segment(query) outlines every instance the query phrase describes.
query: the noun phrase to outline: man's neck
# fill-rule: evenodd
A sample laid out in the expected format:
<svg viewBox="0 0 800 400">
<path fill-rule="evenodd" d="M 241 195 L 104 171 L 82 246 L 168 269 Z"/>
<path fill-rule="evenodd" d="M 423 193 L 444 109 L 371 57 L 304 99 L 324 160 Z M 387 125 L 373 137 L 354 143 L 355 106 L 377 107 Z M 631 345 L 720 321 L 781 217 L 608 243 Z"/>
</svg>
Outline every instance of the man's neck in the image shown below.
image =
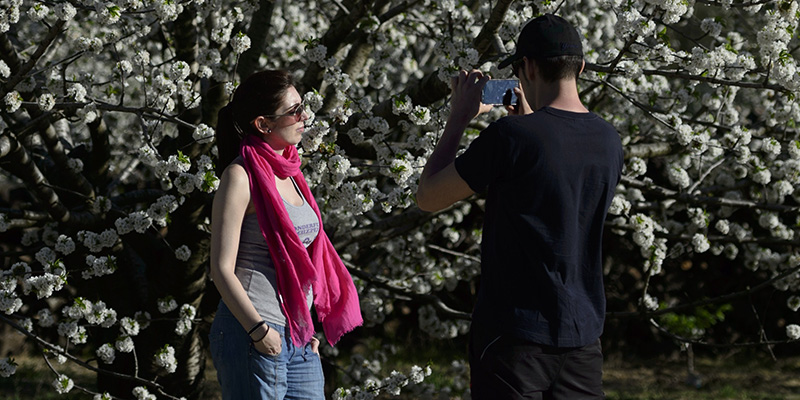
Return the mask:
<svg viewBox="0 0 800 400">
<path fill-rule="evenodd" d="M 577 89 L 576 81 L 571 80 L 562 80 L 557 82 L 539 83 L 536 87 L 535 104 L 535 109 L 539 109 L 543 107 L 549 107 L 561 110 L 579 113 L 587 113 L 588 111 L 580 100 Z"/>
</svg>

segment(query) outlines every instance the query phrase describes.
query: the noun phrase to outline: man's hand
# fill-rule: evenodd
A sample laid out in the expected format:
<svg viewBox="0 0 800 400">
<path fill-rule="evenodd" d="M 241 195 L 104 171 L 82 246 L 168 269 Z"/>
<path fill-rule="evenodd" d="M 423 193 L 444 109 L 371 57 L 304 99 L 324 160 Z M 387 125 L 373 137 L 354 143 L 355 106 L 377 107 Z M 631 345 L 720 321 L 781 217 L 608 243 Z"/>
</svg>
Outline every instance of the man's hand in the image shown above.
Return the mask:
<svg viewBox="0 0 800 400">
<path fill-rule="evenodd" d="M 421 210 L 436 211 L 445 208 L 474 193 L 467 183 L 458 175 L 453 162 L 459 146 L 459 142 L 470 121 L 479 114 L 490 111 L 493 106 L 480 103 L 483 88 L 490 77 L 476 70 L 469 72 L 461 70 L 457 77 L 451 78 L 452 90 L 450 114 L 441 137 L 421 174 L 416 196 L 417 203 Z"/>
<path fill-rule="evenodd" d="M 461 121 L 469 121 L 481 114 L 492 110 L 492 105 L 481 104 L 481 96 L 483 88 L 490 77 L 477 70 L 473 70 L 469 72 L 462 69 L 456 77 L 451 78 L 452 93 L 451 100 L 451 118 L 456 118 Z"/>
<path fill-rule="evenodd" d="M 520 86 L 513 88 L 518 100 L 516 105 L 509 105 L 505 106 L 506 110 L 508 111 L 509 115 L 525 115 L 533 113 L 533 111 L 528 103 L 523 90 Z"/>
</svg>

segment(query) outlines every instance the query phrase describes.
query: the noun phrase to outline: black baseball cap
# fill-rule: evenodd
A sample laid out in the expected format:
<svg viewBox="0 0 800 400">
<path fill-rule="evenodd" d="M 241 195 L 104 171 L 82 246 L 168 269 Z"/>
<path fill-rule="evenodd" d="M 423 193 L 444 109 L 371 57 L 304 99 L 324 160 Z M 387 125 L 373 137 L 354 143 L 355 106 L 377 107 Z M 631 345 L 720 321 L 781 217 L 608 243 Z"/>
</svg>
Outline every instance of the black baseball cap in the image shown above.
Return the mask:
<svg viewBox="0 0 800 400">
<path fill-rule="evenodd" d="M 503 60 L 497 68 L 502 69 L 514 62 L 525 57 L 532 59 L 537 59 L 567 55 L 583 56 L 581 38 L 576 28 L 561 17 L 551 14 L 545 14 L 530 21 L 524 26 L 519 36 L 515 53 Z"/>
</svg>

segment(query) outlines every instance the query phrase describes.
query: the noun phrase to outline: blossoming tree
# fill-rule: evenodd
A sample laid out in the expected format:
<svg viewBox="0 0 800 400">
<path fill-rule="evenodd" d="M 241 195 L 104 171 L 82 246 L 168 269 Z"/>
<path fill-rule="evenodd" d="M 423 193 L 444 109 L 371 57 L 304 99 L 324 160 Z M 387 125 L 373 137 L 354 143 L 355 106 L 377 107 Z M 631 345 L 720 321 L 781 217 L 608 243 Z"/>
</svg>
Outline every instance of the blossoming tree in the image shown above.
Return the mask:
<svg viewBox="0 0 800 400">
<path fill-rule="evenodd" d="M 800 159 L 797 52 L 797 0 L 704 0 L 436 1 L 426 0 L 360 1 L 86 0 L 52 1 L 0 0 L 0 129 L 0 319 L 42 350 L 53 371 L 55 391 L 70 392 L 75 382 L 59 372 L 59 363 L 74 362 L 98 373 L 98 398 L 198 397 L 204 363 L 204 330 L 218 297 L 207 276 L 210 202 L 216 189 L 214 131 L 216 115 L 242 78 L 261 68 L 285 68 L 295 74 L 312 118 L 301 146 L 306 176 L 320 201 L 330 235 L 357 281 L 367 328 L 352 333 L 356 338 L 401 313 L 399 304 L 410 305 L 419 329 L 436 338 L 452 338 L 466 333 L 479 260 L 483 200 L 479 194 L 435 215 L 422 212 L 413 205 L 417 178 L 445 123 L 449 78 L 459 69 L 479 68 L 498 78 L 509 76 L 495 64 L 511 48 L 524 22 L 540 13 L 556 11 L 577 26 L 584 36 L 587 67 L 579 82 L 584 104 L 616 125 L 626 150 L 626 167 L 606 225 L 606 272 L 617 296 L 611 302 L 610 316 L 642 318 L 671 338 L 689 343 L 704 341 L 706 329 L 723 318 L 730 302 L 766 290 L 781 292 L 780 314 L 789 322 L 779 336 L 767 322 L 750 342 L 767 344 L 800 338 L 795 312 L 800 306 L 800 255 L 798 251 Z M 352 378 L 334 394 L 341 398 L 399 392 L 407 383 L 421 383 L 430 370 L 418 367 L 381 378 L 374 363 L 382 357 L 367 354 L 340 361 L 329 346 L 324 353 Z M 708 291 L 675 272 L 690 269 L 694 260 L 716 271 L 709 277 L 737 276 L 723 291 Z M 475 122 L 462 143 L 466 146 L 489 121 L 503 116 L 500 108 Z M 718 312 L 704 324 L 679 318 L 699 308 Z M 675 280 L 700 291 L 688 298 L 663 283 Z M 0 376 L 11 376 L 16 368 L 12 359 L 0 359 Z M 633 280 L 620 287 L 623 275 Z"/>
</svg>

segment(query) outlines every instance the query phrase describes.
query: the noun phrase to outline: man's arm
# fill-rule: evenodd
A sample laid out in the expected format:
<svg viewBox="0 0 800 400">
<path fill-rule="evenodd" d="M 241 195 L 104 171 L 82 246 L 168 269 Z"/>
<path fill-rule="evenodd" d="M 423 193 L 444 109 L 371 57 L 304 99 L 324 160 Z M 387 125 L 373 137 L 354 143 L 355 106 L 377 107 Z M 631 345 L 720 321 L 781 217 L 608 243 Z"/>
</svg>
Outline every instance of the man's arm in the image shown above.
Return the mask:
<svg viewBox="0 0 800 400">
<path fill-rule="evenodd" d="M 469 73 L 462 71 L 452 81 L 451 111 L 443 133 L 421 175 L 416 195 L 417 203 L 420 209 L 427 211 L 437 211 L 445 208 L 460 200 L 465 198 L 474 193 L 467 183 L 463 180 L 456 170 L 453 162 L 462 136 L 470 121 L 476 116 L 490 110 L 492 106 L 480 103 L 482 89 L 489 77 L 478 71 L 474 70 Z"/>
</svg>

